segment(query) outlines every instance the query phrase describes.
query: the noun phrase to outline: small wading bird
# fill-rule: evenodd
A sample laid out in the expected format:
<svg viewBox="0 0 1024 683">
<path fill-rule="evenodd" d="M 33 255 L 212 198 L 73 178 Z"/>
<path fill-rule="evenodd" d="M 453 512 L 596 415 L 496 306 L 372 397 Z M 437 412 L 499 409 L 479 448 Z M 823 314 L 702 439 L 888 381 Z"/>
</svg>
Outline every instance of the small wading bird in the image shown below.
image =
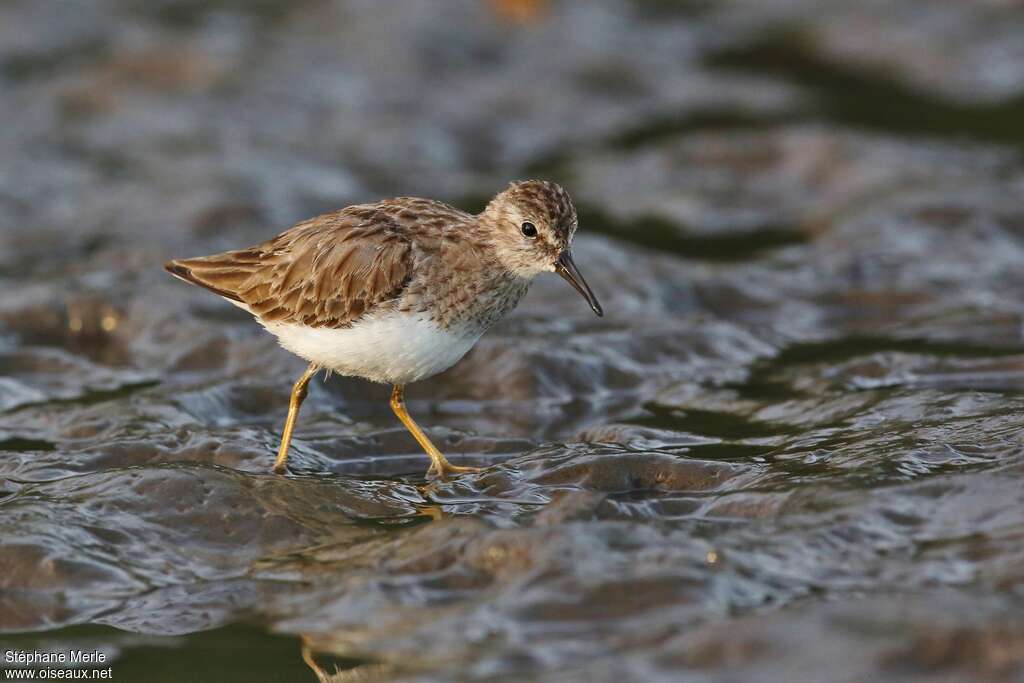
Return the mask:
<svg viewBox="0 0 1024 683">
<path fill-rule="evenodd" d="M 469 351 L 485 331 L 515 307 L 537 274 L 556 271 L 585 298 L 596 315 L 603 315 L 602 308 L 574 263 L 569 249 L 579 221 L 568 193 L 554 182 L 531 180 L 514 183 L 491 200 L 482 213 L 474 216 L 439 201 L 419 198 L 398 198 L 349 207 L 299 223 L 277 237 L 252 247 L 204 257 L 173 260 L 164 265 L 176 277 L 207 289 L 251 313 L 285 348 L 310 363 L 294 385 L 274 472 L 285 473 L 291 436 L 310 380 L 321 369 L 393 385 L 390 407 L 431 459 L 430 471 L 442 477 L 479 468 L 452 466 L 409 415 L 404 404 L 404 386 L 449 369 Z"/>
</svg>

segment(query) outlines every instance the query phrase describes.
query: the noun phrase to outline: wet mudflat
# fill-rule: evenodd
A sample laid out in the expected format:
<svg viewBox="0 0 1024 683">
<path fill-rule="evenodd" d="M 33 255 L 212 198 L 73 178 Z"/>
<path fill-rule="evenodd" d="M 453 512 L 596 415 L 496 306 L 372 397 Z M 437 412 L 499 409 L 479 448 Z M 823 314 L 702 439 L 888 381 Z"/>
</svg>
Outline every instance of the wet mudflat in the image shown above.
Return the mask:
<svg viewBox="0 0 1024 683">
<path fill-rule="evenodd" d="M 0 468 L 0 645 L 47 648 L 79 642 L 111 652 L 117 680 L 316 680 L 300 649 L 336 680 L 735 681 L 999 681 L 1024 679 L 1024 130 L 1019 124 L 1024 98 L 1024 20 L 1002 3 L 417 2 L 397 12 L 376 3 L 10 2 L 0 8 Z M 454 463 L 488 468 L 452 482 L 424 482 L 426 459 L 387 408 L 387 388 L 341 378 L 313 384 L 292 446 L 293 475 L 269 475 L 291 384 L 303 367 L 237 309 L 167 278 L 161 261 L 256 242 L 309 215 L 373 197 L 421 193 L 473 206 L 513 177 L 546 176 L 569 187 L 582 213 L 576 258 L 608 312 L 598 320 L 560 279 L 541 278 L 525 302 L 453 370 L 408 389 L 410 409 Z"/>
</svg>

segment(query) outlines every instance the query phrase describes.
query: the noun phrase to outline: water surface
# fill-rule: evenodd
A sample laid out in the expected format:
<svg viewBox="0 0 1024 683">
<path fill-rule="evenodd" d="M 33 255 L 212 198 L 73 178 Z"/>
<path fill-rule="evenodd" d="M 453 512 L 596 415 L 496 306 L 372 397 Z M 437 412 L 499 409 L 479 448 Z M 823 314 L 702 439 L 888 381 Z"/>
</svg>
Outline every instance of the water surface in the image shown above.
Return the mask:
<svg viewBox="0 0 1024 683">
<path fill-rule="evenodd" d="M 0 227 L 0 649 L 95 647 L 111 654 L 116 680 L 316 680 L 443 681 L 904 681 L 1019 680 L 1023 674 L 1024 342 L 1024 173 L 1018 117 L 1024 84 L 1021 17 L 999 3 L 422 2 L 394 11 L 377 3 L 89 2 L 9 2 L 0 9 Z M 570 187 L 582 215 L 576 258 L 608 312 L 598 320 L 563 281 L 542 277 L 522 305 L 453 370 L 408 389 L 409 408 L 453 461 L 487 468 L 452 482 L 425 481 L 426 459 L 390 413 L 387 388 L 339 377 L 312 385 L 293 443 L 291 476 L 269 475 L 291 384 L 303 367 L 237 309 L 166 277 L 161 261 L 254 243 L 311 214 L 374 197 L 415 193 L 476 205 L 513 177 L 547 176 Z"/>
</svg>

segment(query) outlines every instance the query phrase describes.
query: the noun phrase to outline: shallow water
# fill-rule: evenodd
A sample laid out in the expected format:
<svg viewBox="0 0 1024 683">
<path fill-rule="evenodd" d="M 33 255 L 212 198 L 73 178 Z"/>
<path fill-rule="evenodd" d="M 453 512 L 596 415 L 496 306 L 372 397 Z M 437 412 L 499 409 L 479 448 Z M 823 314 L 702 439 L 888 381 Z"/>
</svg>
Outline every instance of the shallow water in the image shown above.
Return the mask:
<svg viewBox="0 0 1024 683">
<path fill-rule="evenodd" d="M 332 680 L 731 681 L 925 681 L 1024 680 L 1024 337 L 1024 172 L 1019 128 L 1005 125 L 1024 97 L 1021 18 L 998 3 L 747 3 L 576 2 L 412 3 L 399 14 L 374 3 L 90 2 L 0 5 L 0 284 L 0 649 L 98 647 L 112 656 L 115 680 L 315 680 L 301 652 Z M 453 370 L 408 389 L 409 408 L 453 461 L 487 468 L 452 482 L 425 482 L 426 459 L 387 408 L 387 388 L 341 378 L 313 383 L 293 443 L 291 476 L 269 475 L 291 384 L 303 367 L 237 309 L 166 277 L 161 261 L 255 242 L 308 215 L 373 196 L 420 193 L 475 205 L 509 179 L 527 174 L 559 179 L 574 193 L 582 218 L 576 259 L 608 312 L 601 320 L 558 278 L 541 278 L 522 305 Z M 938 55 L 934 40 L 957 45 Z"/>
</svg>

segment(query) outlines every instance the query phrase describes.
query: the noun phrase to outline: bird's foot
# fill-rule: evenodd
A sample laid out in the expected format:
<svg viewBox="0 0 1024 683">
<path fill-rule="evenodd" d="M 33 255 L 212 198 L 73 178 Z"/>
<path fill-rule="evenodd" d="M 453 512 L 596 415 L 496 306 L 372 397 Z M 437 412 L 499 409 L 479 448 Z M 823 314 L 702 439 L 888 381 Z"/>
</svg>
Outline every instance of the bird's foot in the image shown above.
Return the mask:
<svg viewBox="0 0 1024 683">
<path fill-rule="evenodd" d="M 428 477 L 432 473 L 437 475 L 442 480 L 447 481 L 449 477 L 460 474 L 475 473 L 481 472 L 485 468 L 469 466 L 459 466 L 453 465 L 446 460 L 433 462 L 427 472 Z"/>
</svg>

